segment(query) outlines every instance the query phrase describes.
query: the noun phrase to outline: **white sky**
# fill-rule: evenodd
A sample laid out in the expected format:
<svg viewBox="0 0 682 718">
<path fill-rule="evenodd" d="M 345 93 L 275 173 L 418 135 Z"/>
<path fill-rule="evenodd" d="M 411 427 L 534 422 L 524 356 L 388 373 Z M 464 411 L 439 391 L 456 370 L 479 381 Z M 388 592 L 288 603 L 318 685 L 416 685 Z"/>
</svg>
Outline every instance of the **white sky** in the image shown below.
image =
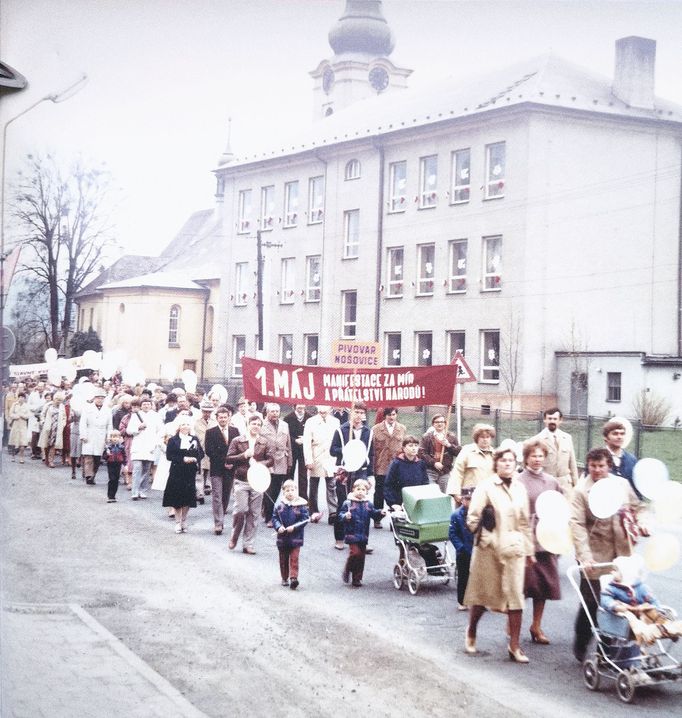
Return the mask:
<svg viewBox="0 0 682 718">
<path fill-rule="evenodd" d="M 345 0 L 2 0 L 0 7 L 0 58 L 29 78 L 28 89 L 3 98 L 0 115 L 2 124 L 44 95 L 61 90 L 86 72 L 91 79 L 82 91 L 63 104 L 44 103 L 11 125 L 8 131 L 7 172 L 9 181 L 27 152 L 52 151 L 65 161 L 78 154 L 110 166 L 123 193 L 117 222 L 120 240 L 128 252 L 156 254 L 167 244 L 191 212 L 213 205 L 213 170 L 227 142 L 227 117 L 232 116 L 232 147 L 237 156 L 258 143 L 273 126 L 292 126 L 310 120 L 313 82 L 307 73 L 332 54 L 326 38 L 329 29 L 342 13 Z M 397 39 L 392 61 L 415 70 L 409 81 L 413 87 L 449 75 L 465 78 L 552 50 L 567 59 L 606 76 L 612 77 L 615 39 L 635 34 L 657 40 L 656 94 L 682 104 L 682 0 L 384 0 L 384 13 Z"/>
</svg>

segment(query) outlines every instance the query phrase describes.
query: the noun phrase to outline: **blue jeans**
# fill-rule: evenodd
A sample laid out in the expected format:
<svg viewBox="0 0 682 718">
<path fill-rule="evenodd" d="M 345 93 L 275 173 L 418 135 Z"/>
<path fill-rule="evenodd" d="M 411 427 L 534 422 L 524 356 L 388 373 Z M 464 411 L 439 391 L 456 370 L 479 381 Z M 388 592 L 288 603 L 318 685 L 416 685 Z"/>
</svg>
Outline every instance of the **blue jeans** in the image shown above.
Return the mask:
<svg viewBox="0 0 682 718">
<path fill-rule="evenodd" d="M 148 489 L 150 481 L 150 472 L 153 465 L 153 460 L 133 460 L 132 497 L 139 497 L 140 493 L 145 493 Z"/>
</svg>

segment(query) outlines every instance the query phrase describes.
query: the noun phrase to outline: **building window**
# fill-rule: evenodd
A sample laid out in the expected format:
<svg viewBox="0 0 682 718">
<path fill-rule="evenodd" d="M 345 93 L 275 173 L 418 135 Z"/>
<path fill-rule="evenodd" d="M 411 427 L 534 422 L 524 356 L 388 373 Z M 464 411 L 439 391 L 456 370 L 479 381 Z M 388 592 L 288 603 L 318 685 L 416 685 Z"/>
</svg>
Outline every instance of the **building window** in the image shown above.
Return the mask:
<svg viewBox="0 0 682 718">
<path fill-rule="evenodd" d="M 343 259 L 357 258 L 359 253 L 359 208 L 352 210 L 348 210 L 344 212 L 344 238 Z"/>
<path fill-rule="evenodd" d="M 447 341 L 448 361 L 452 361 L 453 358 L 458 350 L 463 356 L 465 353 L 465 331 L 461 330 L 455 331 L 447 331 L 446 335 Z"/>
<path fill-rule="evenodd" d="M 294 301 L 295 287 L 295 258 L 285 258 L 281 260 L 280 304 L 292 304 Z"/>
<path fill-rule="evenodd" d="M 622 376 L 621 372 L 607 372 L 607 402 L 621 402 L 621 384 Z"/>
<path fill-rule="evenodd" d="M 306 365 L 311 366 L 317 366 L 319 361 L 318 348 L 319 350 L 319 336 L 316 334 L 306 334 L 304 337 L 304 360 Z"/>
<path fill-rule="evenodd" d="M 486 146 L 486 172 L 485 199 L 504 197 L 505 183 L 506 142 L 499 142 Z"/>
<path fill-rule="evenodd" d="M 284 189 L 284 227 L 295 227 L 298 222 L 299 200 L 299 181 L 293 181 L 285 184 Z"/>
<path fill-rule="evenodd" d="M 480 369 L 479 373 L 481 382 L 492 383 L 499 383 L 500 330 L 482 330 L 480 334 L 481 341 L 480 346 Z"/>
<path fill-rule="evenodd" d="M 242 359 L 245 355 L 246 339 L 242 334 L 241 336 L 235 335 L 233 338 L 232 363 L 232 376 L 237 377 L 242 377 Z"/>
<path fill-rule="evenodd" d="M 308 221 L 309 225 L 323 222 L 324 210 L 324 176 L 317 176 L 309 179 Z"/>
<path fill-rule="evenodd" d="M 449 265 L 448 292 L 451 293 L 465 292 L 467 288 L 467 239 L 462 240 L 454 240 L 449 243 Z"/>
<path fill-rule="evenodd" d="M 208 304 L 206 316 L 206 323 L 204 344 L 206 352 L 212 351 L 213 347 L 214 322 L 215 312 L 214 307 Z"/>
<path fill-rule="evenodd" d="M 387 297 L 403 297 L 403 263 L 404 251 L 402 247 L 388 248 L 387 269 L 388 274 L 387 279 Z"/>
<path fill-rule="evenodd" d="M 357 291 L 342 291 L 342 338 L 346 339 L 355 338 L 357 333 Z"/>
<path fill-rule="evenodd" d="M 169 325 L 168 342 L 169 346 L 179 346 L 179 332 L 180 308 L 177 304 L 170 307 L 169 318 Z"/>
<path fill-rule="evenodd" d="M 282 364 L 293 364 L 293 335 L 289 334 L 279 335 L 279 362 Z"/>
<path fill-rule="evenodd" d="M 468 202 L 470 198 L 470 149 L 455 150 L 452 154 L 452 175 L 451 198 L 451 203 L 459 203 Z"/>
<path fill-rule="evenodd" d="M 400 366 L 402 362 L 401 349 L 401 334 L 400 332 L 393 333 L 385 333 L 385 366 Z"/>
<path fill-rule="evenodd" d="M 247 282 L 248 262 L 240 262 L 235 264 L 235 272 L 234 289 L 235 287 L 234 302 L 235 306 L 242 306 L 247 304 Z"/>
<path fill-rule="evenodd" d="M 431 156 L 420 158 L 420 183 L 419 208 L 426 208 L 435 207 L 437 203 L 437 155 Z"/>
<path fill-rule="evenodd" d="M 216 177 L 216 197 L 223 197 L 225 188 L 225 179 L 223 175 Z"/>
<path fill-rule="evenodd" d="M 238 233 L 246 233 L 250 232 L 252 207 L 252 190 L 240 190 L 238 198 Z"/>
<path fill-rule="evenodd" d="M 389 183 L 390 187 L 389 212 L 404 212 L 407 206 L 406 185 L 406 161 L 391 163 L 389 167 Z"/>
<path fill-rule="evenodd" d="M 306 302 L 319 302 L 321 298 L 321 255 L 315 255 L 306 257 Z"/>
<path fill-rule="evenodd" d="M 345 165 L 344 180 L 350 180 L 359 179 L 361 175 L 361 165 L 360 161 L 356 159 L 352 159 Z"/>
<path fill-rule="evenodd" d="M 432 366 L 432 332 L 417 332 L 415 335 L 415 349 L 417 364 L 417 366 Z"/>
<path fill-rule="evenodd" d="M 498 236 L 494 237 L 483 237 L 483 278 L 482 276 L 483 289 L 486 291 L 500 290 L 502 285 L 501 282 L 501 261 L 502 237 Z"/>
<path fill-rule="evenodd" d="M 119 310 L 120 314 L 124 314 L 125 312 L 125 305 L 124 303 L 120 303 L 119 306 Z"/>
<path fill-rule="evenodd" d="M 89 329 L 92 330 L 94 326 L 94 308 L 90 308 L 89 313 Z"/>
<path fill-rule="evenodd" d="M 197 365 L 197 361 L 196 360 L 192 360 L 184 359 L 183 362 L 183 371 L 188 370 L 190 370 L 196 372 Z"/>
<path fill-rule="evenodd" d="M 424 296 L 429 296 L 433 295 L 434 287 L 434 270 L 435 248 L 435 244 L 428 244 L 417 246 L 417 295 Z"/>
<path fill-rule="evenodd" d="M 262 231 L 268 231 L 273 230 L 275 205 L 275 193 L 274 186 L 261 187 L 261 205 L 260 226 Z"/>
</svg>

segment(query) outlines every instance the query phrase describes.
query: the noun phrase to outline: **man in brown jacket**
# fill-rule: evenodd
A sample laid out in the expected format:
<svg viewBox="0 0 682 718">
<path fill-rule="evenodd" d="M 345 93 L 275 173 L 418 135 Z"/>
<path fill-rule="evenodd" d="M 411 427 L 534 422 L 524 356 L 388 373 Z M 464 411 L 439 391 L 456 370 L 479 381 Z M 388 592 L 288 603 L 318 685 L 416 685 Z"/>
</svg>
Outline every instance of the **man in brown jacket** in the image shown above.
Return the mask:
<svg viewBox="0 0 682 718">
<path fill-rule="evenodd" d="M 386 473 L 391 462 L 402 449 L 402 442 L 406 434 L 406 427 L 397 421 L 398 410 L 393 407 L 385 407 L 383 411 L 383 420 L 372 428 L 372 441 L 374 448 L 374 462 L 373 471 L 375 479 L 375 484 L 373 504 L 376 509 L 382 509 L 384 504 L 384 482 Z M 382 529 L 381 519 L 374 519 L 374 528 Z"/>
</svg>

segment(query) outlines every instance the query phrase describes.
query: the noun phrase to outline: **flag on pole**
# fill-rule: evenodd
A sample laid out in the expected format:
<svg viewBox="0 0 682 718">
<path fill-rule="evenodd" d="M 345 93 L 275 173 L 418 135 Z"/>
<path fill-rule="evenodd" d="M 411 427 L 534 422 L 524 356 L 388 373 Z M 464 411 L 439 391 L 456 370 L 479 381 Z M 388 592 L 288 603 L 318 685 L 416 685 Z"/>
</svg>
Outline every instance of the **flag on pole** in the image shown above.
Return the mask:
<svg viewBox="0 0 682 718">
<path fill-rule="evenodd" d="M 17 265 L 21 251 L 21 245 L 19 244 L 1 261 L 0 274 L 0 285 L 2 288 L 3 300 L 7 296 L 12 281 L 13 275 Z"/>
</svg>

